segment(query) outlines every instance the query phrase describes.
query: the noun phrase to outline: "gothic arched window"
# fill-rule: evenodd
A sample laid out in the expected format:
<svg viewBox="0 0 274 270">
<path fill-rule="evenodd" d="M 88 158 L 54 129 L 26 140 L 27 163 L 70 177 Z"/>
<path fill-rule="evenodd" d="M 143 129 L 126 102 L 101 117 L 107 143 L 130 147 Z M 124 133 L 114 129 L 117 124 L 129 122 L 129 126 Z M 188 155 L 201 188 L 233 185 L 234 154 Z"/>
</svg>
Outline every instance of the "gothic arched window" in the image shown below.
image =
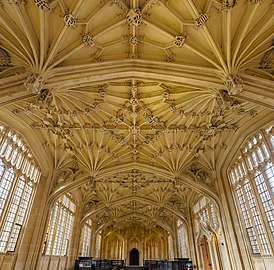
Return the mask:
<svg viewBox="0 0 274 270">
<path fill-rule="evenodd" d="M 274 168 L 273 164 L 274 160 L 274 127 L 271 126 L 261 130 L 256 134 L 246 141 L 242 148 L 239 151 L 229 171 L 229 177 L 231 181 L 231 184 L 235 192 L 236 201 L 242 222 L 245 229 L 247 238 L 250 244 L 253 255 L 270 255 L 271 253 L 270 241 L 272 241 L 274 236 Z"/>
<path fill-rule="evenodd" d="M 0 223 L 0 253 L 14 252 L 18 242 L 20 234 L 26 222 L 27 216 L 31 207 L 36 187 L 41 175 L 39 167 L 29 148 L 22 138 L 17 133 L 2 125 L 0 125 L 0 214 L 1 218 Z"/>
</svg>

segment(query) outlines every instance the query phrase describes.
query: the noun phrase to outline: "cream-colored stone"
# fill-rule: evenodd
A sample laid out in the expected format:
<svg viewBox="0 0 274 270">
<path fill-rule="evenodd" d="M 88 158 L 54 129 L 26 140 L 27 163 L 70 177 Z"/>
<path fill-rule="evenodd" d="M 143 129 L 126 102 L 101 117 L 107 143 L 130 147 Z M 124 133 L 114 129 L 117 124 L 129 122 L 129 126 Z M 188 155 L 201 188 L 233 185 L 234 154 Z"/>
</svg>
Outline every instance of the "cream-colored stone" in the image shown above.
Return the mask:
<svg viewBox="0 0 274 270">
<path fill-rule="evenodd" d="M 272 270 L 274 242 L 271 238 L 272 257 L 256 259 L 252 255 L 240 220 L 226 172 L 240 146 L 249 135 L 274 120 L 274 105 L 272 61 L 273 5 L 271 0 L 259 1 L 162 0 L 26 1 L 2 0 L 0 16 L 0 121 L 19 133 L 25 138 L 42 170 L 42 176 L 25 225 L 14 253 L 0 254 L 0 269 L 7 270 L 14 269 L 43 270 L 72 269 L 81 248 L 81 227 L 88 218 L 92 220 L 91 254 L 96 257 L 95 245 L 96 233 L 102 231 L 102 250 L 98 257 L 115 259 L 118 255 L 128 263 L 130 248 L 139 248 L 141 262 L 146 259 L 172 259 L 170 249 L 174 249 L 173 255 L 179 257 L 176 219 L 182 220 L 187 231 L 186 240 L 188 253 L 198 270 L 203 268 L 202 251 L 199 246 L 204 235 L 208 238 L 214 270 L 247 269 Z M 42 255 L 42 251 L 51 209 L 56 199 L 67 192 L 71 193 L 77 207 L 68 257 Z M 192 207 L 203 195 L 216 206 L 220 221 L 218 230 L 192 214 Z M 172 248 L 168 244 L 169 236 L 173 237 Z M 193 223 L 198 219 L 199 232 Z M 119 247 L 120 253 L 112 252 Z"/>
</svg>

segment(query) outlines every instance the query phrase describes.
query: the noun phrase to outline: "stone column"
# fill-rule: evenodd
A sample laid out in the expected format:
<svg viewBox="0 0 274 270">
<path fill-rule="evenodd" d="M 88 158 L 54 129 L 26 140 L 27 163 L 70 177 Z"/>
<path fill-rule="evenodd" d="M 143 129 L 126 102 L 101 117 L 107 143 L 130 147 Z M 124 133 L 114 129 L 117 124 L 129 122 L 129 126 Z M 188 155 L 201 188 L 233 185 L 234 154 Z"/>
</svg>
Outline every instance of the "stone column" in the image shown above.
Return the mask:
<svg viewBox="0 0 274 270">
<path fill-rule="evenodd" d="M 76 208 L 75 216 L 73 226 L 71 238 L 69 247 L 68 251 L 68 255 L 67 268 L 65 269 L 71 269 L 73 270 L 75 265 L 75 261 L 78 257 L 79 251 L 79 247 L 81 232 L 81 225 L 82 209 L 82 205 L 77 205 Z"/>
<path fill-rule="evenodd" d="M 42 251 L 44 240 L 44 233 L 49 212 L 49 207 L 47 203 L 46 204 L 49 191 L 50 185 L 51 176 L 47 178 L 48 177 L 41 176 L 34 198 L 29 215 L 29 217 L 25 225 L 25 230 L 23 230 L 23 235 L 20 236 L 20 245 L 18 250 L 16 263 L 13 269 L 25 269 L 32 270 L 37 269 L 37 263 L 38 259 L 42 256 Z"/>
</svg>

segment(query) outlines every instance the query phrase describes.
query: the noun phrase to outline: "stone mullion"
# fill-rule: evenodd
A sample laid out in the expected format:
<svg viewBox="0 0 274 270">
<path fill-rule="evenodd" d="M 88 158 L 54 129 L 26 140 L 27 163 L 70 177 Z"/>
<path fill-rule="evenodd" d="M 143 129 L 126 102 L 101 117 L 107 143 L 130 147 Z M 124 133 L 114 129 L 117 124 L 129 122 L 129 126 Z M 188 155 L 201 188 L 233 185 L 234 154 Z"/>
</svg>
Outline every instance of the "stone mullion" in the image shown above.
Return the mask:
<svg viewBox="0 0 274 270">
<path fill-rule="evenodd" d="M 156 241 L 154 237 L 152 243 L 153 243 L 152 246 L 153 256 L 155 260 L 156 257 Z"/>
<path fill-rule="evenodd" d="M 23 152 L 21 149 L 17 149 L 19 150 L 16 158 L 15 164 L 13 167 L 10 162 L 10 166 L 14 169 L 16 173 L 20 175 L 24 175 L 23 172 L 23 168 L 24 164 L 28 161 L 27 158 L 27 153 Z M 20 163 L 21 163 L 18 169 L 17 168 L 16 164 L 19 157 L 19 154 L 22 154 L 22 159 Z"/>
<path fill-rule="evenodd" d="M 23 151 L 21 151 L 23 150 L 18 148 L 17 147 L 18 151 L 14 164 L 16 165 L 14 165 L 17 171 L 21 171 L 21 168 L 23 163 L 25 159 L 25 156 Z M 17 170 L 17 166 L 16 166 L 20 155 L 20 153 L 22 157 L 19 168 Z"/>
<path fill-rule="evenodd" d="M 179 257 L 179 252 L 178 254 L 179 249 L 178 240 L 178 231 L 177 222 L 175 221 L 173 221 L 173 229 L 174 227 L 173 232 L 173 251 L 174 257 Z"/>
<path fill-rule="evenodd" d="M 119 259 L 119 250 L 120 244 L 118 239 L 117 237 L 116 244 L 116 251 L 114 255 L 114 259 Z"/>
<path fill-rule="evenodd" d="M 104 232 L 102 229 L 101 234 L 97 234 L 101 236 L 99 237 L 100 239 L 99 244 L 100 242 L 100 246 L 96 246 L 98 247 L 98 254 L 100 259 L 102 259 L 104 257 L 105 251 L 105 246 L 106 246 L 105 244 L 106 240 L 104 236 L 105 236 Z"/>
<path fill-rule="evenodd" d="M 264 130 L 262 133 L 263 140 L 265 144 L 267 149 L 268 149 L 270 155 L 270 159 L 273 165 L 274 163 L 274 150 L 270 141 L 270 134 L 266 134 L 266 133 Z"/>
<path fill-rule="evenodd" d="M 261 149 L 263 153 L 264 160 L 265 160 L 264 162 L 266 163 L 270 161 L 271 161 L 271 151 L 266 143 L 266 142 L 263 137 L 263 141 L 260 141 L 259 146 Z"/>
<path fill-rule="evenodd" d="M 124 248 L 123 255 L 126 263 L 126 259 L 129 259 L 127 258 L 128 254 L 128 239 L 127 236 L 124 242 Z M 144 244 L 145 246 L 145 243 Z"/>
<path fill-rule="evenodd" d="M 15 152 L 17 151 L 17 153 L 14 164 L 16 164 L 17 157 L 20 152 L 20 148 L 19 150 L 18 148 L 13 142 L 12 146 L 13 144 L 13 148 L 10 154 L 9 160 L 9 164 L 10 162 L 11 166 L 15 166 L 13 165 L 12 164 L 12 159 Z"/>
<path fill-rule="evenodd" d="M 73 237 L 75 229 L 76 217 L 75 213 L 67 209 L 67 216 L 65 224 L 65 232 L 63 236 L 63 241 L 64 241 L 68 240 L 66 250 L 65 255 L 62 256 L 68 256 L 69 251 L 71 250 L 71 246 L 74 241 Z M 68 228 L 69 230 L 70 228 L 70 232 L 68 235 Z M 72 220 L 72 223 L 70 224 L 70 220 Z M 69 228 L 69 223 L 70 225 L 71 227 Z M 67 239 L 65 238 L 66 236 L 67 238 Z M 79 222 L 78 225 L 79 227 Z"/>
<path fill-rule="evenodd" d="M 92 226 L 89 226 L 90 230 L 90 235 L 88 245 L 89 243 L 89 256 L 92 256 Z"/>
<path fill-rule="evenodd" d="M 122 254 L 122 250 L 123 240 L 120 240 L 119 243 L 119 255 L 118 259 L 122 260 L 123 259 Z"/>
<path fill-rule="evenodd" d="M 4 133 L 2 139 L 0 141 L 0 151 L 1 153 L 1 149 L 3 145 L 5 140 L 7 139 L 9 142 L 9 137 L 8 139 L 7 135 L 10 130 L 11 129 L 7 128 Z"/>
<path fill-rule="evenodd" d="M 12 140 L 10 138 L 6 137 L 5 139 L 7 140 L 7 145 L 5 149 L 0 157 L 2 157 L 2 158 L 5 163 L 5 164 L 9 164 L 10 166 L 10 162 L 7 160 L 6 155 L 7 151 L 11 144 L 12 147 L 13 145 Z M 3 144 L 5 143 L 3 140 Z M 2 145 L 0 148 L 1 150 Z"/>
<path fill-rule="evenodd" d="M 114 259 L 118 259 L 119 253 L 119 245 L 118 238 L 116 238 L 114 252 L 113 257 Z"/>
<path fill-rule="evenodd" d="M 101 259 L 102 259 L 102 255 L 103 247 L 104 237 L 102 235 L 103 234 L 102 231 L 100 235 L 99 231 L 98 234 L 99 237 L 96 237 L 96 253 L 98 254 L 98 258 Z M 98 239 L 99 241 L 97 241 Z M 99 244 L 97 243 L 99 242 Z"/>
<path fill-rule="evenodd" d="M 254 162 L 252 153 L 254 153 L 256 157 L 258 165 L 253 167 L 257 170 L 258 170 L 260 165 L 260 159 L 256 150 L 257 147 L 255 146 L 253 146 L 251 150 L 250 148 L 251 154 L 251 158 L 253 161 L 255 165 L 255 160 Z"/>
<path fill-rule="evenodd" d="M 117 252 L 117 256 L 116 259 L 121 259 L 121 241 L 119 241 L 118 244 Z"/>
<path fill-rule="evenodd" d="M 90 230 L 91 230 L 89 226 L 85 223 L 84 224 L 81 228 L 80 231 L 80 235 L 79 250 L 80 248 L 82 254 L 83 249 L 83 243 L 85 243 L 85 247 L 86 246 L 84 251 L 86 254 L 86 256 L 90 256 Z M 87 238 L 88 241 L 86 241 L 83 239 Z M 86 232 L 86 237 L 85 236 L 85 230 Z M 88 246 L 88 250 L 87 248 Z M 86 227 L 86 230 L 85 229 Z"/>
<path fill-rule="evenodd" d="M 150 259 L 153 259 L 152 246 L 152 240 L 150 240 L 149 243 L 149 247 Z"/>
<path fill-rule="evenodd" d="M 273 207 L 274 205 L 274 195 L 271 189 L 271 187 L 268 180 L 267 179 L 266 175 L 264 170 L 261 171 L 261 172 L 264 179 L 264 181 L 267 187 L 268 193 L 271 199 L 272 203 Z M 270 241 L 269 242 L 272 248 L 272 254 L 274 251 L 274 244 L 272 240 L 271 242 L 272 236 L 273 238 L 273 233 L 271 231 L 268 220 L 267 221 L 265 210 L 264 213 L 264 218 L 268 234 L 268 237 Z M 274 209 L 271 210 L 274 211 Z"/>
<path fill-rule="evenodd" d="M 79 229 L 78 233 L 80 237 L 79 239 L 78 246 L 78 250 L 77 254 L 81 254 L 82 257 L 83 255 L 83 243 L 85 242 L 86 247 L 87 245 L 88 247 L 88 251 L 85 246 L 85 248 L 84 253 L 85 251 L 87 255 L 85 256 L 90 256 L 91 248 L 90 242 L 91 236 L 89 235 L 89 231 L 90 227 L 84 222 L 83 224 L 81 222 L 77 221 L 79 225 Z M 89 241 L 85 241 L 85 228 L 88 228 L 86 229 L 87 233 L 87 237 Z M 76 221 L 76 217 L 74 220 L 74 224 Z M 82 224 L 82 226 L 80 225 Z"/>
<path fill-rule="evenodd" d="M 148 261 L 149 257 L 149 253 L 147 241 L 144 243 L 145 249 L 145 256 L 147 257 L 145 257 Z"/>
<path fill-rule="evenodd" d="M 189 246 L 188 251 L 188 255 L 193 258 L 197 265 L 200 265 L 200 258 L 199 249 L 197 245 L 198 244 L 196 241 L 196 230 L 195 225 L 196 227 L 196 223 L 195 221 L 196 217 L 193 211 L 193 207 L 189 207 L 188 216 L 188 224 L 189 228 L 188 229 L 189 233 L 187 234 L 188 238 L 188 242 Z"/>
<path fill-rule="evenodd" d="M 92 226 L 91 235 L 91 255 L 92 257 L 96 257 L 96 235 L 94 226 Z"/>
<path fill-rule="evenodd" d="M 271 187 L 266 175 L 265 170 L 263 170 L 261 172 L 264 179 L 264 181 L 267 187 L 268 192 L 271 198 L 271 199 L 274 206 L 274 195 L 271 189 Z M 265 167 L 263 168 L 265 169 Z"/>
<path fill-rule="evenodd" d="M 255 164 L 252 154 L 253 153 L 253 149 L 248 149 L 247 153 L 243 153 L 241 150 L 241 154 L 244 156 L 248 156 L 247 155 L 250 157 L 250 161 L 252 165 L 252 170 L 256 169 L 254 170 L 256 170 L 258 166 Z M 249 168 L 248 166 L 247 168 Z M 256 156 L 257 158 L 257 155 Z"/>
<path fill-rule="evenodd" d="M 121 258 L 122 259 L 124 260 L 125 258 L 125 246 L 126 240 L 125 237 L 122 243 Z M 144 248 L 142 249 L 145 250 Z M 144 254 L 143 257 L 144 259 Z M 144 243 L 143 246 L 144 247 Z"/>
<path fill-rule="evenodd" d="M 83 253 L 83 246 L 85 235 L 85 229 L 86 223 L 82 223 L 84 224 L 82 225 L 80 231 L 81 229 L 80 235 L 80 239 L 79 243 L 78 254 L 81 254 L 81 256 L 85 255 Z"/>
<path fill-rule="evenodd" d="M 87 243 L 89 247 L 88 254 L 88 256 L 91 256 L 91 233 L 92 229 L 90 225 L 87 225 L 89 234 L 89 236 L 88 240 L 89 240 Z M 80 246 L 81 249 L 81 242 L 79 246 Z M 82 235 L 82 230 L 81 233 Z"/>
<path fill-rule="evenodd" d="M 4 141 L 7 137 L 7 135 L 10 130 L 9 128 L 6 128 L 3 134 L 3 136 L 0 140 L 0 150 L 2 146 L 2 145 Z"/>
<path fill-rule="evenodd" d="M 47 230 L 50 230 L 45 232 L 48 233 L 47 238 L 44 240 L 46 241 L 45 246 L 44 253 L 46 256 L 48 245 L 48 241 L 50 237 L 51 231 L 51 229 L 53 225 L 54 215 L 54 211 L 56 206 L 54 204 L 54 208 L 51 209 L 52 213 L 51 211 L 50 216 L 51 214 L 53 215 L 49 217 L 49 221 L 48 221 L 49 223 L 47 227 Z M 53 245 L 53 237 L 55 236 L 52 236 L 52 240 L 51 245 Z M 50 250 L 49 255 L 51 255 L 51 251 Z M 55 211 L 58 211 L 58 207 L 57 210 Z M 57 222 L 57 217 L 56 219 Z M 57 214 L 55 215 L 57 216 Z"/>
<path fill-rule="evenodd" d="M 152 259 L 151 254 L 151 246 L 150 241 L 147 241 L 146 243 L 148 251 L 148 259 Z"/>
<path fill-rule="evenodd" d="M 123 240 L 119 240 L 119 255 L 118 259 L 122 260 L 123 259 L 122 254 L 122 250 Z"/>
<path fill-rule="evenodd" d="M 273 165 L 274 163 L 274 151 L 272 150 L 272 146 L 268 139 L 267 138 L 265 132 L 262 132 L 263 136 L 263 140 L 265 144 L 268 151 L 269 151 L 270 161 L 271 161 Z M 272 191 L 271 187 L 268 180 L 267 181 L 267 177 L 265 173 L 265 170 L 261 170 L 263 171 L 260 173 L 262 173 L 265 180 L 265 182 L 267 186 L 269 193 L 273 203 L 274 203 L 274 195 Z"/>
<path fill-rule="evenodd" d="M 79 255 L 78 251 L 79 249 L 79 244 L 80 234 L 81 232 L 79 228 L 80 228 L 82 213 L 82 206 L 84 205 L 78 204 L 76 205 L 74 212 L 69 209 L 68 210 L 68 218 L 72 217 L 73 219 L 71 226 L 70 234 L 68 234 L 69 240 L 66 253 L 67 259 L 67 264 L 66 269 L 73 269 L 75 262 L 75 257 L 76 259 Z M 69 223 L 67 221 L 67 227 Z M 90 256 L 88 253 L 86 256 Z"/>
<path fill-rule="evenodd" d="M 216 230 L 218 227 L 221 228 L 221 219 L 219 217 L 219 209 L 215 206 L 217 205 L 213 205 L 215 217 L 216 223 Z"/>
<path fill-rule="evenodd" d="M 26 172 L 26 171 L 25 167 L 28 165 L 26 165 L 28 162 L 27 156 L 27 152 L 24 152 L 22 161 L 19 171 L 20 169 L 20 172 L 23 176 Z M 23 174 L 24 169 L 25 171 Z"/>
<path fill-rule="evenodd" d="M 119 246 L 120 244 L 118 238 L 116 240 L 116 250 L 114 254 L 114 258 L 115 260 L 119 260 Z"/>
<path fill-rule="evenodd" d="M 263 135 L 261 140 L 258 139 L 259 143 L 258 142 L 258 147 L 261 149 L 264 160 L 264 163 L 267 163 L 269 160 L 271 156 L 271 149 L 269 149 L 269 146 L 268 146 L 266 141 Z M 265 147 L 263 147 L 264 145 Z M 267 154 L 266 152 L 267 150 Z M 265 149 L 266 148 L 266 151 Z"/>
<path fill-rule="evenodd" d="M 60 253 L 59 251 L 60 256 L 67 256 L 65 255 L 67 254 L 62 255 L 63 248 L 65 243 L 63 242 L 67 239 L 64 239 L 67 233 L 67 228 L 69 223 L 70 215 L 72 215 L 72 214 L 67 208 L 63 206 L 63 212 L 64 214 L 62 215 L 66 217 L 63 220 L 63 225 L 64 223 L 63 229 L 64 231 L 61 238 L 61 242 Z M 67 251 L 64 253 L 67 253 L 68 250 L 68 246 L 67 246 L 65 251 Z M 71 243 L 66 243 L 69 244 Z M 73 227 L 73 224 L 72 225 Z"/>
<path fill-rule="evenodd" d="M 115 246 L 113 255 L 113 259 L 118 259 L 119 249 L 119 245 L 118 240 L 116 237 L 115 243 L 114 247 Z"/>
<path fill-rule="evenodd" d="M 213 228 L 214 224 L 213 223 L 213 219 L 211 210 L 211 206 L 209 202 L 208 202 L 206 206 L 208 213 L 208 219 L 210 220 L 208 220 L 210 227 L 210 228 L 214 229 L 215 232 L 215 229 Z"/>
<path fill-rule="evenodd" d="M 209 253 L 212 264 L 213 270 L 221 270 L 223 269 L 219 267 L 220 265 L 219 259 L 216 250 L 216 237 L 215 235 L 211 235 L 208 239 L 208 243 Z"/>
<path fill-rule="evenodd" d="M 119 259 L 119 247 L 120 243 L 118 242 L 120 242 L 118 238 L 117 239 L 117 248 L 115 256 L 115 259 Z"/>
<path fill-rule="evenodd" d="M 49 255 L 52 255 L 52 252 L 54 247 L 56 236 L 58 225 L 60 219 L 61 203 L 62 202 L 58 202 L 58 204 L 56 216 L 56 221 L 54 227 L 53 235 L 50 249 Z M 51 227 L 50 228 L 51 230 Z"/>
<path fill-rule="evenodd" d="M 209 202 L 208 201 L 205 207 L 207 210 L 208 217 L 208 221 L 209 225 L 212 225 L 213 224 L 212 219 L 211 211 Z"/>
<path fill-rule="evenodd" d="M 180 241 L 180 236 L 179 238 L 180 234 L 180 228 L 177 223 L 176 230 L 176 234 L 177 244 L 177 248 L 178 254 L 177 252 L 177 257 L 181 257 L 182 251 Z"/>
<path fill-rule="evenodd" d="M 87 253 L 87 256 L 92 256 L 90 255 L 91 249 L 91 234 L 88 233 L 91 232 L 91 229 L 89 225 L 85 222 L 84 222 L 80 229 L 80 239 L 79 243 L 78 254 L 82 254 L 80 255 L 83 256 L 83 244 L 87 245 L 88 247 L 88 253 L 85 246 L 85 248 L 84 252 Z M 89 241 L 86 241 L 83 239 L 88 238 Z"/>
</svg>

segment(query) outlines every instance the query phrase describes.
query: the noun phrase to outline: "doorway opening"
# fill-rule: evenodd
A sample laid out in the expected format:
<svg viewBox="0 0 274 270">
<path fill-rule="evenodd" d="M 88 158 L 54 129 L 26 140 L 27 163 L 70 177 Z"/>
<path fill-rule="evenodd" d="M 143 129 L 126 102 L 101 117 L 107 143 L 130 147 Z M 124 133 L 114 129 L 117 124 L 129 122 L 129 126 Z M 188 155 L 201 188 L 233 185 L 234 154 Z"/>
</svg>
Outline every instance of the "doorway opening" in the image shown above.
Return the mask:
<svg viewBox="0 0 274 270">
<path fill-rule="evenodd" d="M 133 248 L 130 252 L 129 261 L 129 265 L 139 265 L 139 251 L 135 248 Z"/>
<path fill-rule="evenodd" d="M 210 252 L 208 241 L 206 236 L 204 235 L 201 240 L 201 244 L 202 256 L 203 260 L 204 270 L 212 270 L 212 264 Z"/>
</svg>

